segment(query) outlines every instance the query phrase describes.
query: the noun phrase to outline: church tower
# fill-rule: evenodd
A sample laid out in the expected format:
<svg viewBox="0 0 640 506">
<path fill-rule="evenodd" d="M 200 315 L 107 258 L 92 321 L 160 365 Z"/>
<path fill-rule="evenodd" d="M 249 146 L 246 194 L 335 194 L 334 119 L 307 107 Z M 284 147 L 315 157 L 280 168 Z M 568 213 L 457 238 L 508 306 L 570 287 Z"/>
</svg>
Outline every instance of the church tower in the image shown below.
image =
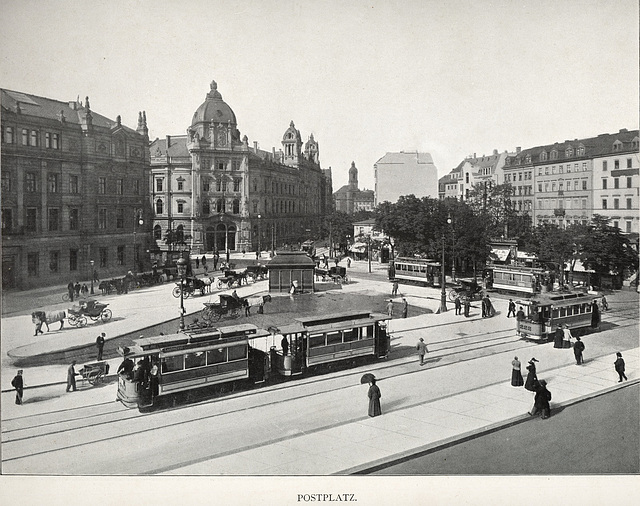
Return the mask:
<svg viewBox="0 0 640 506">
<path fill-rule="evenodd" d="M 319 165 L 319 149 L 318 144 L 315 140 L 313 134 L 310 134 L 309 139 L 305 145 L 305 156 L 307 160 L 311 162 Z"/>
<path fill-rule="evenodd" d="M 349 174 L 348 186 L 349 185 L 351 189 L 358 189 L 358 171 L 355 165 L 355 161 L 354 163 L 353 160 L 348 174 Z"/>
</svg>

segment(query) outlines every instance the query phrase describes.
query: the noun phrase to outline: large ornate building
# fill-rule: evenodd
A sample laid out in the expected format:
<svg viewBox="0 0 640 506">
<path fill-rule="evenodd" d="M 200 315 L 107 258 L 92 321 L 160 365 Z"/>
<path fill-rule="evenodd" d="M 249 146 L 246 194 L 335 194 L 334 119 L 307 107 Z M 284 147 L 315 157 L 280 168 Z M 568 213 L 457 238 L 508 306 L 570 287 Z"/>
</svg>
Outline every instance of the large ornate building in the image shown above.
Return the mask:
<svg viewBox="0 0 640 506">
<path fill-rule="evenodd" d="M 282 149 L 269 152 L 258 149 L 257 141 L 251 147 L 246 136 L 241 137 L 234 112 L 223 100 L 214 80 L 204 101 L 195 112 L 186 135 L 157 139 L 150 144 L 152 179 L 151 197 L 155 213 L 153 233 L 158 251 L 167 251 L 167 236 L 189 245 L 192 252 L 200 252 L 268 249 L 298 241 L 319 229 L 323 217 L 331 212 L 331 171 L 320 169 L 319 146 L 312 134 L 304 145 L 300 134 L 292 121 L 282 137 Z"/>
<path fill-rule="evenodd" d="M 1 160 L 2 192 L 2 276 L 3 288 L 15 287 L 25 289 L 47 285 L 90 280 L 93 267 L 102 278 L 124 275 L 128 270 L 141 270 L 150 266 L 145 263 L 148 236 L 145 232 L 151 213 L 148 204 L 149 159 L 146 115 L 139 113 L 137 131 L 124 126 L 119 118 L 111 120 L 93 111 L 87 97 L 84 104 L 78 100 L 68 102 L 2 89 L 1 94 L 2 155 Z"/>
<path fill-rule="evenodd" d="M 372 211 L 374 207 L 375 196 L 373 190 L 360 190 L 358 187 L 358 171 L 353 161 L 348 173 L 348 184 L 343 186 L 333 194 L 335 210 L 351 214 L 361 210 Z"/>
</svg>

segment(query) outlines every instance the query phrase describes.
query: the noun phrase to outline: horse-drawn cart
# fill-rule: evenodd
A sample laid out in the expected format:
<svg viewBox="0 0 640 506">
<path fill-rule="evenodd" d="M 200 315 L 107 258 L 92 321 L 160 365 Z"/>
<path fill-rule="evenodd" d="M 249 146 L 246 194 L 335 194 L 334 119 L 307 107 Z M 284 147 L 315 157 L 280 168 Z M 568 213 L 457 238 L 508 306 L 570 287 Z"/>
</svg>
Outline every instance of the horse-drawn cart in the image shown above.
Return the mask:
<svg viewBox="0 0 640 506">
<path fill-rule="evenodd" d="M 112 318 L 112 311 L 107 308 L 108 304 L 103 304 L 91 299 L 85 301 L 81 301 L 79 305 L 69 308 L 67 314 L 67 318 L 70 324 L 80 328 L 87 324 L 87 317 L 94 321 L 102 320 L 102 322 L 106 322 Z"/>
<path fill-rule="evenodd" d="M 236 319 L 240 314 L 240 309 L 246 305 L 247 303 L 246 299 L 239 297 L 237 298 L 227 294 L 219 294 L 220 303 L 204 303 L 204 308 L 201 313 L 202 317 L 205 321 L 218 321 L 224 316 L 229 316 Z"/>
<path fill-rule="evenodd" d="M 316 279 L 323 281 L 328 281 L 330 280 L 337 284 L 348 284 L 350 280 L 345 267 L 338 266 L 334 266 L 328 269 L 325 269 L 318 267 L 315 268 L 315 273 Z"/>
<path fill-rule="evenodd" d="M 177 298 L 180 297 L 181 291 L 182 291 L 184 299 L 194 295 L 196 291 L 199 291 L 201 295 L 204 295 L 206 290 L 207 290 L 208 284 L 200 278 L 194 277 L 184 277 L 184 283 L 180 282 L 175 284 L 177 285 L 172 291 L 173 296 Z"/>
<path fill-rule="evenodd" d="M 247 279 L 247 273 L 245 269 L 241 270 L 227 270 L 223 271 L 224 275 L 217 278 L 216 285 L 217 289 L 227 288 L 231 288 L 236 284 L 239 288 L 242 284 L 244 280 L 246 285 Z"/>
<path fill-rule="evenodd" d="M 448 297 L 453 302 L 457 297 L 467 298 L 471 301 L 483 300 L 482 299 L 484 295 L 481 285 L 479 285 L 475 279 L 457 279 L 458 286 L 453 287 L 449 292 Z"/>
<path fill-rule="evenodd" d="M 264 265 L 258 264 L 256 265 L 251 265 L 247 266 L 245 271 L 246 275 L 246 280 L 248 281 L 255 282 L 259 280 L 267 279 L 268 275 L 268 268 Z"/>
<path fill-rule="evenodd" d="M 97 362 L 86 364 L 78 372 L 82 377 L 83 382 L 88 381 L 92 385 L 96 385 L 97 383 L 104 382 L 105 378 L 109 371 L 109 363 L 102 361 Z"/>
</svg>

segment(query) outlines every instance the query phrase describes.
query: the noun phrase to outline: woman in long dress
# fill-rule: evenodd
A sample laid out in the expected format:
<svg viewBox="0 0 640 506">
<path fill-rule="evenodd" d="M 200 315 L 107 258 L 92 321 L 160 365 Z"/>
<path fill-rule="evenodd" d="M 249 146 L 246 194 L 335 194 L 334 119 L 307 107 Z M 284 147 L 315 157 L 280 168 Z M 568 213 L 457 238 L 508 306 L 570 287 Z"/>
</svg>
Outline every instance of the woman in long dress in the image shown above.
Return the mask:
<svg viewBox="0 0 640 506">
<path fill-rule="evenodd" d="M 564 333 L 562 329 L 561 325 L 558 325 L 554 334 L 554 348 L 563 348 Z"/>
<path fill-rule="evenodd" d="M 381 415 L 381 405 L 380 403 L 381 393 L 379 388 L 376 384 L 375 378 L 372 378 L 370 382 L 370 387 L 368 392 L 369 402 L 369 409 L 368 413 L 370 417 Z"/>
<path fill-rule="evenodd" d="M 516 356 L 512 362 L 512 371 L 511 384 L 516 387 L 523 386 L 524 382 L 523 377 L 521 373 L 521 364 L 517 356 Z"/>
<path fill-rule="evenodd" d="M 535 362 L 537 362 L 536 358 L 532 358 L 528 363 L 529 364 L 526 368 L 528 372 L 526 380 L 524 386 L 525 389 L 531 391 L 535 391 L 538 384 Z"/>
</svg>

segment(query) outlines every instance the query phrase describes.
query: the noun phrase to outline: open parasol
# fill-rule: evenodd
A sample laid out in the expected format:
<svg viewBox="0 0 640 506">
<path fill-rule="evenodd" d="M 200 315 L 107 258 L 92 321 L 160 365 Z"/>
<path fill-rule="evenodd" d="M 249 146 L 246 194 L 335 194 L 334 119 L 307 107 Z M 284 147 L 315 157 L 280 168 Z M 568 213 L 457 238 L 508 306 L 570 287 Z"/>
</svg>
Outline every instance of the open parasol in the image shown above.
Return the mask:
<svg viewBox="0 0 640 506">
<path fill-rule="evenodd" d="M 369 373 L 365 373 L 361 378 L 361 384 L 366 384 L 370 383 L 372 379 L 375 379 L 375 376 L 373 374 Z"/>
</svg>

